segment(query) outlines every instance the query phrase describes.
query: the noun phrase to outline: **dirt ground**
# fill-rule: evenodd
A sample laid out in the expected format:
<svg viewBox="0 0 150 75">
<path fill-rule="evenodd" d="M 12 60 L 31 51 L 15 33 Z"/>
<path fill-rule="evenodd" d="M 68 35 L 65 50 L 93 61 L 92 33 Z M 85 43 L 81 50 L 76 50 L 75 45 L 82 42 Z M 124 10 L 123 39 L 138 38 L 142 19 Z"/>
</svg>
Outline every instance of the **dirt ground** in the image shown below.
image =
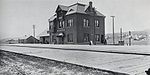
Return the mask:
<svg viewBox="0 0 150 75">
<path fill-rule="evenodd" d="M 83 66 L 79 65 L 72 64 L 64 62 L 53 60 L 42 58 L 26 55 L 15 53 L 5 51 L 1 50 L 0 51 L 0 75 L 123 75 L 118 73 L 107 71 L 101 70 L 93 68 Z"/>
</svg>

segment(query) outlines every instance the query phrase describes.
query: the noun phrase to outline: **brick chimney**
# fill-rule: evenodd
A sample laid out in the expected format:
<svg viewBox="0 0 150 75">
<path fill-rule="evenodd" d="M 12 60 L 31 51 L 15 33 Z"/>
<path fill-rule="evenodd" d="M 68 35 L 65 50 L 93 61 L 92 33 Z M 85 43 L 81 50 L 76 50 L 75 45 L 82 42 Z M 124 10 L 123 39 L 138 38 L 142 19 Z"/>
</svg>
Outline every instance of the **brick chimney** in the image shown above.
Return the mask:
<svg viewBox="0 0 150 75">
<path fill-rule="evenodd" d="M 92 5 L 92 1 L 90 1 L 89 4 L 90 11 L 92 12 L 93 11 L 92 7 L 93 9 Z"/>
<path fill-rule="evenodd" d="M 92 1 L 91 2 L 90 0 L 89 5 L 92 9 Z"/>
</svg>

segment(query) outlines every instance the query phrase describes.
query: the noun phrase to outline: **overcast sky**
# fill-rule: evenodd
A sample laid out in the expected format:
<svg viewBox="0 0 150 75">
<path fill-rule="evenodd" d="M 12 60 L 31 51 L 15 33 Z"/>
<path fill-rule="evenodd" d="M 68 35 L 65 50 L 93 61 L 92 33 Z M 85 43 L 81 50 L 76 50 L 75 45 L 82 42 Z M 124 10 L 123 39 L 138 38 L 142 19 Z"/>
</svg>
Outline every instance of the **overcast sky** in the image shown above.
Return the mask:
<svg viewBox="0 0 150 75">
<path fill-rule="evenodd" d="M 56 9 L 59 4 L 68 6 L 70 5 L 78 2 L 79 3 L 88 4 L 88 3 L 90 0 L 0 0 L 0 34 L 1 38 L 10 37 L 20 37 L 26 35 L 28 36 L 33 34 L 32 25 L 36 25 L 36 36 L 46 29 L 48 28 L 48 19 L 54 14 Z M 115 32 L 119 32 L 119 28 L 123 27 L 123 31 L 130 31 L 128 30 L 134 31 L 134 30 L 138 31 L 143 30 L 150 29 L 150 0 L 91 0 L 93 2 L 93 6 L 99 11 L 106 16 L 106 20 L 105 24 L 106 28 L 105 30 L 107 34 L 108 33 L 112 32 L 112 20 L 110 16 L 115 16 Z"/>
</svg>

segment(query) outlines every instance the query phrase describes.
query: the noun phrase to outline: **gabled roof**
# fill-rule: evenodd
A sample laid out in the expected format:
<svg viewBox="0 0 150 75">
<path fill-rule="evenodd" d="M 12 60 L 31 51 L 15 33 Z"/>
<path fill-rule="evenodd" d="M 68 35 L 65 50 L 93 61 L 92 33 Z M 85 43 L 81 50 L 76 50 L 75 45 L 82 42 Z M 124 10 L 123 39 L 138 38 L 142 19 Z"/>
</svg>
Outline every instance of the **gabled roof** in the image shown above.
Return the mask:
<svg viewBox="0 0 150 75">
<path fill-rule="evenodd" d="M 89 8 L 89 5 L 87 5 L 79 3 L 75 3 L 75 4 L 69 6 L 59 5 L 58 6 L 56 10 L 56 12 L 60 10 L 66 11 L 67 12 L 66 15 L 68 15 L 76 13 L 89 14 L 86 10 L 90 9 Z M 103 16 L 103 17 L 105 16 L 94 8 L 95 14 L 97 16 Z M 53 15 L 50 19 L 50 21 L 54 20 L 56 18 L 56 14 L 54 17 Z"/>
<path fill-rule="evenodd" d="M 21 40 L 25 40 L 29 38 L 34 38 L 38 40 L 38 39 L 31 35 L 32 36 L 25 36 L 18 38 Z"/>
<path fill-rule="evenodd" d="M 96 10 L 95 11 L 97 16 L 105 16 L 103 14 Z"/>
<path fill-rule="evenodd" d="M 74 11 L 69 11 L 65 14 L 67 15 L 75 13 L 81 13 L 86 14 L 85 10 L 84 12 L 85 8 L 85 5 L 83 4 L 78 3 L 74 4 L 70 6 L 69 5 L 69 10 L 73 10 Z"/>
<path fill-rule="evenodd" d="M 57 10 L 56 8 L 56 12 L 59 8 L 64 11 L 68 11 L 69 7 L 67 6 L 62 5 L 58 5 Z"/>
<path fill-rule="evenodd" d="M 49 21 L 53 21 L 57 16 L 56 14 L 52 16 L 51 16 L 49 20 Z"/>
<path fill-rule="evenodd" d="M 25 40 L 32 39 L 30 38 L 34 39 L 39 40 L 33 36 L 30 36 Z"/>
<path fill-rule="evenodd" d="M 89 14 L 85 11 L 89 8 L 89 5 L 87 5 L 79 3 L 75 3 L 75 4 L 68 6 L 68 10 L 66 14 L 67 15 L 71 14 L 76 13 Z M 96 15 L 97 16 L 104 16 L 104 15 L 95 9 Z M 70 12 L 70 10 L 71 10 L 71 11 Z"/>
<path fill-rule="evenodd" d="M 87 10 L 89 6 L 87 5 L 86 4 L 84 11 L 86 11 Z"/>
</svg>

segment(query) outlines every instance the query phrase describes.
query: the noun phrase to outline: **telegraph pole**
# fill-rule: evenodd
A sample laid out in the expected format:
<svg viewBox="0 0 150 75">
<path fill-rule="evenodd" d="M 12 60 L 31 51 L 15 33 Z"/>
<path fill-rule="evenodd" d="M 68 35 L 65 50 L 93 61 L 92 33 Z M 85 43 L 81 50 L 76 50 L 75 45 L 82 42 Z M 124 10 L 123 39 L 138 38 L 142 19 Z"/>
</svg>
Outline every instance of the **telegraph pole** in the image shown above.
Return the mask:
<svg viewBox="0 0 150 75">
<path fill-rule="evenodd" d="M 132 36 L 131 35 L 131 31 L 129 31 L 129 46 L 131 46 L 131 40 Z"/>
<path fill-rule="evenodd" d="M 113 44 L 115 44 L 114 32 L 114 20 L 115 16 L 111 16 L 112 18 L 112 24 L 113 36 Z"/>
<path fill-rule="evenodd" d="M 35 25 L 33 25 L 33 35 L 35 38 Z"/>
<path fill-rule="evenodd" d="M 120 28 L 120 36 L 119 45 L 124 45 L 123 37 L 122 34 L 123 36 L 122 29 L 122 28 Z"/>
<path fill-rule="evenodd" d="M 122 28 L 120 28 L 120 41 L 122 41 Z"/>
</svg>

